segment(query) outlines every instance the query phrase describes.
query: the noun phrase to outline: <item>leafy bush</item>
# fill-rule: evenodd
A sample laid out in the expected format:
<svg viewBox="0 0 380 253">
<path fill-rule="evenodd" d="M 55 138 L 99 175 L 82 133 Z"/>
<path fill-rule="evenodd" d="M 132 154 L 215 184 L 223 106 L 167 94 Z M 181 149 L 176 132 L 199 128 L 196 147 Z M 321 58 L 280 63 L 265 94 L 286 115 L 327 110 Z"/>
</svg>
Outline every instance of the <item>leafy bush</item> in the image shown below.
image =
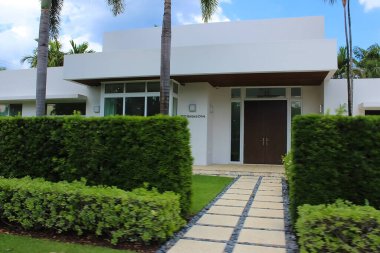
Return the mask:
<svg viewBox="0 0 380 253">
<path fill-rule="evenodd" d="M 328 205 L 316 205 L 318 206 L 304 205 L 299 208 L 299 218 L 296 224 L 297 233 L 299 237 L 299 241 L 301 252 L 308 253 L 317 253 L 321 252 L 328 253 L 334 253 L 338 252 L 343 253 L 380 252 L 380 212 L 372 207 L 368 206 L 356 206 L 346 202 L 338 201 L 334 204 Z"/>
<path fill-rule="evenodd" d="M 145 117 L 125 117 L 121 116 L 96 118 L 88 118 L 76 116 L 61 117 L 5 118 L 0 119 L 0 176 L 9 177 L 41 177 L 51 181 L 73 181 L 84 177 L 90 185 L 106 185 L 115 186 L 121 189 L 128 190 L 143 186 L 145 182 L 151 187 L 156 187 L 160 192 L 172 191 L 180 194 L 182 214 L 186 214 L 190 209 L 191 189 L 192 161 L 190 147 L 190 135 L 187 127 L 188 121 L 182 117 L 167 117 L 163 116 Z"/>
<path fill-rule="evenodd" d="M 296 211 L 298 206 L 305 204 L 315 205 L 334 202 L 338 199 L 345 199 L 360 205 L 367 199 L 372 206 L 380 209 L 380 117 L 355 117 L 333 116 L 308 115 L 295 117 L 293 121 L 292 144 L 293 159 L 292 166 L 288 166 L 290 202 L 292 217 L 296 219 Z"/>
<path fill-rule="evenodd" d="M 102 237 L 111 238 L 111 243 L 116 244 L 121 241 L 141 241 L 146 243 L 152 241 L 162 241 L 169 237 L 185 223 L 180 215 L 179 196 L 171 192 L 159 193 L 155 190 L 149 191 L 143 188 L 134 189 L 131 193 L 116 188 L 96 186 L 86 186 L 84 182 L 76 182 L 70 183 L 64 182 L 54 183 L 38 179 L 32 179 L 28 177 L 21 179 L 8 179 L 0 178 L 0 218 L 19 224 L 26 230 L 38 230 L 47 229 L 58 233 L 67 232 L 74 232 L 80 235 L 87 233 L 95 234 Z"/>
</svg>

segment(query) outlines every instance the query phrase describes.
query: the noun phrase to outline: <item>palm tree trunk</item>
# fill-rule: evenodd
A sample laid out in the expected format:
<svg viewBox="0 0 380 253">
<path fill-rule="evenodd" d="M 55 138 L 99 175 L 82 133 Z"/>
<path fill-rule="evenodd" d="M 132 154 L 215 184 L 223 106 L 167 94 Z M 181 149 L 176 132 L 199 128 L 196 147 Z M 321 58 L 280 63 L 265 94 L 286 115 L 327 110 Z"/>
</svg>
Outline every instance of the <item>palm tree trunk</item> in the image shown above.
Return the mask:
<svg viewBox="0 0 380 253">
<path fill-rule="evenodd" d="M 353 62 L 353 58 L 352 39 L 351 18 L 350 9 L 350 0 L 347 0 L 347 6 L 348 24 L 349 44 L 349 54 L 350 74 L 350 83 L 348 95 L 349 97 L 349 103 L 348 105 L 349 109 L 348 111 L 350 112 L 351 110 L 351 114 L 349 113 L 349 116 L 352 116 L 353 106 Z"/>
<path fill-rule="evenodd" d="M 161 43 L 161 64 L 160 87 L 160 113 L 164 115 L 169 115 L 169 105 L 170 83 L 170 66 L 171 44 L 171 0 L 165 0 L 164 7 L 164 11 L 162 28 Z"/>
<path fill-rule="evenodd" d="M 347 46 L 346 47 L 348 59 L 347 63 L 347 69 L 346 73 L 347 77 L 347 83 L 348 101 L 348 115 L 351 116 L 352 116 L 352 101 L 351 78 L 350 59 L 350 50 L 349 37 L 347 27 L 347 11 L 345 1 L 343 1 L 344 15 L 344 24 L 345 30 L 346 44 Z"/>
<path fill-rule="evenodd" d="M 47 76 L 48 52 L 49 33 L 50 19 L 50 11 L 52 0 L 41 0 L 41 13 L 40 22 L 38 43 L 37 66 L 36 94 L 36 116 L 41 116 L 45 115 L 46 86 Z"/>
</svg>

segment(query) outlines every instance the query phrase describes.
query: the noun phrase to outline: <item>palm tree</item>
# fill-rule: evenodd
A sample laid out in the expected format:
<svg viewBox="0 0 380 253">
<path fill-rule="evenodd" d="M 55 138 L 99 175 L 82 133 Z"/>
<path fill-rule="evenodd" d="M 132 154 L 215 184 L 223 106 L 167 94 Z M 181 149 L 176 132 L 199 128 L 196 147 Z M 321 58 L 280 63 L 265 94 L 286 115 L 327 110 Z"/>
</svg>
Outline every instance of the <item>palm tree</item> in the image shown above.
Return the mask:
<svg viewBox="0 0 380 253">
<path fill-rule="evenodd" d="M 39 34 L 37 56 L 37 69 L 36 92 L 36 116 L 41 116 L 45 114 L 46 86 L 47 73 L 48 61 L 48 45 L 50 36 L 56 38 L 59 32 L 60 17 L 60 13 L 63 5 L 63 0 L 41 0 L 41 12 L 39 30 Z M 124 11 L 124 0 L 107 0 L 107 4 L 112 7 L 111 8 L 114 15 L 118 15 Z"/>
<path fill-rule="evenodd" d="M 162 29 L 161 40 L 161 58 L 160 81 L 160 113 L 165 115 L 169 115 L 169 105 L 170 83 L 170 67 L 171 45 L 171 0 L 164 0 L 164 9 Z M 202 19 L 206 22 L 209 20 L 216 9 L 218 4 L 218 0 L 201 0 Z"/>
<path fill-rule="evenodd" d="M 2 71 L 6 70 L 6 67 L 0 67 L 0 71 Z"/>
<path fill-rule="evenodd" d="M 52 40 L 50 40 L 48 44 L 48 59 L 47 66 L 50 67 L 54 67 L 63 66 L 64 60 L 64 52 L 62 52 L 62 44 L 56 39 Z M 26 62 L 29 63 L 30 67 L 33 68 L 37 67 L 38 58 L 37 53 L 38 48 L 37 48 L 33 50 L 33 55 L 26 56 L 22 58 L 20 62 L 22 63 Z M 34 39 L 37 41 L 38 43 L 38 39 Z"/>
<path fill-rule="evenodd" d="M 340 47 L 338 51 L 337 61 L 338 63 L 338 70 L 335 72 L 334 77 L 334 78 L 339 79 L 346 78 L 347 66 L 347 64 L 348 60 L 346 47 Z"/>
<path fill-rule="evenodd" d="M 359 47 L 355 47 L 354 52 L 355 56 L 357 60 L 356 63 L 357 67 L 361 70 L 361 77 L 366 78 L 380 78 L 380 48 L 379 44 L 375 44 L 370 46 L 367 50 L 364 49 Z"/>
<path fill-rule="evenodd" d="M 73 40 L 70 40 L 70 44 L 72 48 L 70 50 L 67 54 L 74 54 L 91 53 L 95 53 L 95 51 L 91 49 L 90 50 L 88 49 L 89 45 L 88 42 L 84 42 L 80 44 L 76 44 Z"/>
<path fill-rule="evenodd" d="M 353 70 L 352 72 L 353 67 L 352 46 L 351 20 L 350 7 L 350 0 L 342 0 L 342 4 L 344 11 L 344 23 L 346 42 L 346 49 L 348 58 L 346 70 L 347 85 L 348 101 L 348 115 L 352 117 L 352 113 L 353 91 Z M 335 4 L 338 0 L 325 0 L 323 1 L 328 2 L 331 4 Z"/>
</svg>

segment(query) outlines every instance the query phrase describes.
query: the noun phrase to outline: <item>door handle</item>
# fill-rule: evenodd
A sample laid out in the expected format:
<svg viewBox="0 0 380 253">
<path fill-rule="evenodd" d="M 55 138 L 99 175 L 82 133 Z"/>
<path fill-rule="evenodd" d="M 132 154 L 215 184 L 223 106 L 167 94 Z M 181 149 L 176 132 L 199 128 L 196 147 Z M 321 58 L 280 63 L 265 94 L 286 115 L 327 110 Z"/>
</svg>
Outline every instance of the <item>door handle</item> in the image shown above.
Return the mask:
<svg viewBox="0 0 380 253">
<path fill-rule="evenodd" d="M 268 146 L 269 140 L 268 136 L 267 138 L 266 136 L 265 141 L 266 146 Z"/>
<path fill-rule="evenodd" d="M 265 146 L 265 137 L 262 137 L 262 146 Z"/>
</svg>

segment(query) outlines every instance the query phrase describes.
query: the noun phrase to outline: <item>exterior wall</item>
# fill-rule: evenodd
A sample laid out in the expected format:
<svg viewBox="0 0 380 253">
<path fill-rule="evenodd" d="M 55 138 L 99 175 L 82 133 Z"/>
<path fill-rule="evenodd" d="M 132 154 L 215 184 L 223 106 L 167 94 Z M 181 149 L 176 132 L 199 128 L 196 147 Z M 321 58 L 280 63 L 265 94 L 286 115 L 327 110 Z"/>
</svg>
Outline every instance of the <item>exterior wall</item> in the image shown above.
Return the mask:
<svg viewBox="0 0 380 253">
<path fill-rule="evenodd" d="M 361 108 L 363 105 L 371 109 L 380 109 L 380 78 L 373 79 L 354 79 L 353 102 L 353 115 L 360 115 L 364 114 L 364 110 Z M 324 82 L 324 112 L 329 111 L 330 114 L 335 114 L 335 110 L 341 105 L 347 104 L 347 79 L 332 79 Z"/>
<path fill-rule="evenodd" d="M 302 114 L 317 114 L 321 113 L 320 111 L 321 107 L 319 106 L 323 105 L 323 86 L 306 86 L 302 87 Z"/>
<path fill-rule="evenodd" d="M 278 19 L 226 22 L 189 25 L 173 27 L 172 32 L 172 47 L 182 47 L 206 45 L 228 44 L 255 43 L 275 41 L 294 40 L 305 40 L 324 39 L 324 17 L 304 17 L 302 18 L 296 18 Z M 103 52 L 107 52 L 120 51 L 132 49 L 160 49 L 161 31 L 160 27 L 153 28 L 133 30 L 105 33 L 104 37 Z"/>
<path fill-rule="evenodd" d="M 191 134 L 191 140 L 192 154 L 194 158 L 194 164 L 199 165 L 207 165 L 209 162 L 208 152 L 209 148 L 208 136 L 209 116 L 208 110 L 209 106 L 209 84 L 205 83 L 192 83 L 179 86 L 178 107 L 178 115 L 182 115 L 188 118 L 189 122 L 189 127 Z M 196 112 L 189 112 L 189 104 L 196 104 Z"/>
<path fill-rule="evenodd" d="M 28 116 L 33 116 L 35 115 L 36 69 L 28 69 L 24 70 L 20 70 L 0 71 L 0 103 L 4 102 L 21 103 L 23 104 L 23 115 Z M 86 110 L 87 116 L 98 116 L 98 114 L 93 112 L 93 107 L 99 105 L 100 99 L 100 87 L 91 87 L 68 81 L 63 80 L 63 67 L 48 68 L 47 85 L 47 101 L 52 102 L 73 101 L 84 101 L 77 95 L 82 95 L 87 97 L 86 102 Z"/>
</svg>

